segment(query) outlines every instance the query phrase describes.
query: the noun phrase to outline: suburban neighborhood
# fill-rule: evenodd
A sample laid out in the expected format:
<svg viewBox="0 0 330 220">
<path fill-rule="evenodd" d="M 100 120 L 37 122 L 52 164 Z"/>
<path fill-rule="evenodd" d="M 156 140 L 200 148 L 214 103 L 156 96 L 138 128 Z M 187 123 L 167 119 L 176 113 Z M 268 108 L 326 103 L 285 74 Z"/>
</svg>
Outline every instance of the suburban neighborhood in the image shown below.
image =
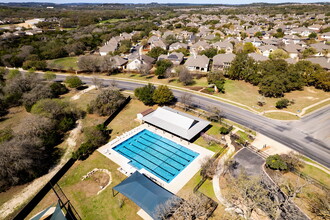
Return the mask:
<svg viewBox="0 0 330 220">
<path fill-rule="evenodd" d="M 0 219 L 62 220 L 105 219 L 184 220 L 188 219 L 259 220 L 327 220 L 330 213 L 330 2 L 305 1 L 290 3 L 258 3 L 248 0 L 237 3 L 208 1 L 201 3 L 185 1 L 175 3 L 139 1 L 132 3 L 114 2 L 108 3 L 61 1 L 40 2 L 0 2 Z"/>
</svg>

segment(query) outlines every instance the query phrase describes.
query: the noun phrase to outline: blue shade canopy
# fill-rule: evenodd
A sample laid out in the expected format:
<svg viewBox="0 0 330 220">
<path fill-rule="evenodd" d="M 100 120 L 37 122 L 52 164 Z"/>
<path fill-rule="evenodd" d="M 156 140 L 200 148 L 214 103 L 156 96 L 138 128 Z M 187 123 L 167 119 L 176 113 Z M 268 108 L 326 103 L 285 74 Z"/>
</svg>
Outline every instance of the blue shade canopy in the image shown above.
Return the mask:
<svg viewBox="0 0 330 220">
<path fill-rule="evenodd" d="M 67 220 L 67 219 L 64 215 L 61 208 L 60 204 L 58 203 L 54 212 L 50 220 Z"/>
<path fill-rule="evenodd" d="M 170 199 L 179 199 L 178 197 L 160 186 L 152 181 L 148 178 L 142 174 L 136 171 L 136 172 L 116 186 L 113 189 L 119 192 L 124 195 L 135 203 L 153 218 L 157 220 L 156 212 L 158 206 L 166 203 Z"/>
<path fill-rule="evenodd" d="M 55 204 L 50 205 L 48 208 L 47 208 L 42 211 L 38 214 L 29 220 L 38 220 L 46 214 L 46 212 Z"/>
</svg>

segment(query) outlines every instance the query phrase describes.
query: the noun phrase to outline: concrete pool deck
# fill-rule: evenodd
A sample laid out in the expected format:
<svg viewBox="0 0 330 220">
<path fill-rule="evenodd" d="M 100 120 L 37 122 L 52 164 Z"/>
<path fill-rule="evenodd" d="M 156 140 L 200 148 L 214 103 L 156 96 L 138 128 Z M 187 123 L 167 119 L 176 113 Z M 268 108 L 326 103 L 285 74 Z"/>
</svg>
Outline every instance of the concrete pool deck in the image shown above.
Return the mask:
<svg viewBox="0 0 330 220">
<path fill-rule="evenodd" d="M 211 157 L 215 153 L 202 147 L 181 139 L 178 137 L 168 133 L 167 132 L 147 124 L 143 124 L 127 132 L 106 144 L 98 149 L 98 151 L 116 163 L 120 166 L 119 170 L 128 177 L 132 173 L 137 170 L 137 169 L 129 164 L 130 160 L 117 152 L 113 148 L 143 130 L 146 129 L 150 131 L 168 139 L 182 146 L 199 154 L 192 162 L 175 177 L 172 181 L 168 183 L 151 173 L 143 168 L 138 171 L 144 174 L 163 187 L 171 192 L 175 194 L 200 170 L 201 166 L 201 162 L 204 157 Z"/>
</svg>

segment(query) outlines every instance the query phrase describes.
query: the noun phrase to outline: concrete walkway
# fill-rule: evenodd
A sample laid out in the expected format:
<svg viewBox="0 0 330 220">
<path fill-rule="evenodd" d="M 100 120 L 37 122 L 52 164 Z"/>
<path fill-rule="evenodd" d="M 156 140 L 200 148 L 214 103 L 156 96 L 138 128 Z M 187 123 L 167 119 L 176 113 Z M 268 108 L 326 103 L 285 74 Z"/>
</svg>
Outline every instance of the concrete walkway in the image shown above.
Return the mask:
<svg viewBox="0 0 330 220">
<path fill-rule="evenodd" d="M 229 135 L 226 135 L 225 138 L 226 142 L 228 145 L 228 149 L 226 153 L 219 159 L 216 172 L 214 176 L 212 181 L 214 192 L 216 196 L 220 203 L 224 205 L 227 208 L 231 207 L 230 206 L 230 204 L 222 195 L 220 187 L 220 177 L 223 173 L 224 171 L 225 163 L 232 155 L 235 151 L 235 147 L 233 146 Z"/>
<path fill-rule="evenodd" d="M 325 102 L 330 101 L 330 98 L 329 98 L 322 100 L 318 102 L 304 108 L 302 110 L 299 114 L 299 117 L 303 116 L 306 112 L 307 110 L 316 106 Z"/>
</svg>

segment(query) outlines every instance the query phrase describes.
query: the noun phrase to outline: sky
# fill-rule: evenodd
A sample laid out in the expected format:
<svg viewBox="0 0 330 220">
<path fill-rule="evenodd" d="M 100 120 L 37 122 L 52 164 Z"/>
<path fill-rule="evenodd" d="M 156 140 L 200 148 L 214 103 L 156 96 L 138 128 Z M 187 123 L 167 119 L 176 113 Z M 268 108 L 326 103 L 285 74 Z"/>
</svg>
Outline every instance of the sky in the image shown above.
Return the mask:
<svg viewBox="0 0 330 220">
<path fill-rule="evenodd" d="M 0 2 L 8 3 L 9 2 L 42 2 L 63 3 L 148 3 L 152 2 L 165 3 L 190 3 L 201 4 L 199 3 L 208 4 L 246 4 L 258 2 L 277 3 L 291 2 L 302 3 L 323 2 L 329 2 L 329 0 L 230 0 L 232 1 L 226 0 L 4 0 L 6 1 L 0 0 Z"/>
</svg>

